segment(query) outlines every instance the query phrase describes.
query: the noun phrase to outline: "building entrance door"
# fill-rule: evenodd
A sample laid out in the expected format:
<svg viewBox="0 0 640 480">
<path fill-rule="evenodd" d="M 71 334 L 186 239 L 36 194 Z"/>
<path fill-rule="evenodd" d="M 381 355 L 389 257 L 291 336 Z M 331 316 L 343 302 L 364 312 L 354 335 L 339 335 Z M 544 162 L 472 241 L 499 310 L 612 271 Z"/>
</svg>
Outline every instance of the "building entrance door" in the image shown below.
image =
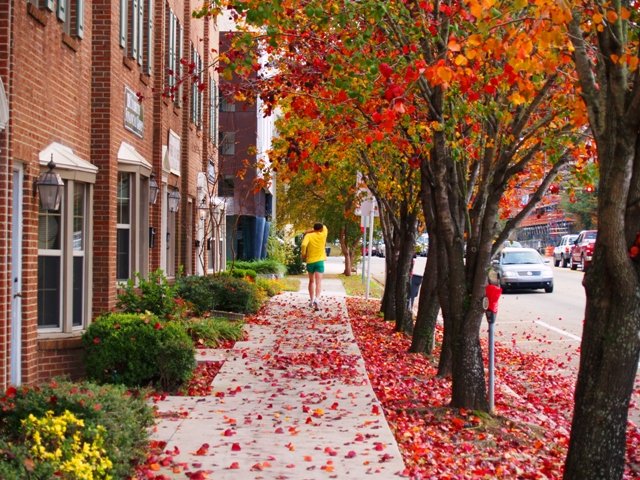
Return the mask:
<svg viewBox="0 0 640 480">
<path fill-rule="evenodd" d="M 21 165 L 14 167 L 13 174 L 12 224 L 11 269 L 12 298 L 11 307 L 11 330 L 10 353 L 10 384 L 21 385 L 22 339 L 22 244 L 23 220 L 23 170 Z"/>
</svg>

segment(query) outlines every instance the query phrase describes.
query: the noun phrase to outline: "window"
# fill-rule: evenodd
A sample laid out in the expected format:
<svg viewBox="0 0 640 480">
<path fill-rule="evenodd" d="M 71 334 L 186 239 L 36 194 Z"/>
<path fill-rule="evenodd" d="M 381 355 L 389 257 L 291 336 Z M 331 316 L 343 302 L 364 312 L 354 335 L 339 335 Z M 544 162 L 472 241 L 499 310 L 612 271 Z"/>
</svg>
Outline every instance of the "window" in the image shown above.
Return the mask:
<svg viewBox="0 0 640 480">
<path fill-rule="evenodd" d="M 90 282 L 88 273 L 87 238 L 89 227 L 88 205 L 90 194 L 90 184 L 69 180 L 65 181 L 64 196 L 59 210 L 55 212 L 40 210 L 39 215 L 38 250 L 38 329 L 57 332 L 68 332 L 78 328 L 82 328 L 90 317 L 88 299 Z"/>
<path fill-rule="evenodd" d="M 235 103 L 232 99 L 227 99 L 225 95 L 220 95 L 220 111 L 225 112 L 236 112 Z"/>
<path fill-rule="evenodd" d="M 220 138 L 219 143 L 219 153 L 222 155 L 235 155 L 235 132 L 220 132 L 219 134 Z"/>
<path fill-rule="evenodd" d="M 131 180 L 132 174 L 126 173 L 119 173 L 116 199 L 117 211 L 117 234 L 116 263 L 116 276 L 117 280 L 126 280 L 130 278 L 131 223 Z"/>
<path fill-rule="evenodd" d="M 125 54 L 136 61 L 139 65 L 144 67 L 144 72 L 150 75 L 151 71 L 153 52 L 153 22 L 154 0 L 120 0 L 120 46 L 125 50 Z"/>
<path fill-rule="evenodd" d="M 217 83 L 211 76 L 209 79 L 209 138 L 212 143 L 216 143 L 216 139 L 218 138 L 218 123 L 217 100 L 218 94 Z"/>
<path fill-rule="evenodd" d="M 202 58 L 193 45 L 191 45 L 191 60 L 190 68 L 194 69 L 190 72 L 191 84 L 191 120 L 196 126 L 201 127 L 202 123 L 203 86 L 205 86 L 203 78 L 203 65 Z"/>
<path fill-rule="evenodd" d="M 166 249 L 166 262 L 165 273 L 169 278 L 175 277 L 176 269 L 176 221 L 177 213 L 167 209 L 167 220 L 166 243 L 165 245 Z M 169 205 L 169 191 L 167 191 L 167 195 L 165 199 L 165 205 Z"/>
<path fill-rule="evenodd" d="M 134 278 L 137 272 L 146 277 L 149 266 L 149 181 L 151 173 L 151 165 L 129 144 L 122 142 L 118 154 L 118 177 L 116 195 L 116 280 L 122 282 Z"/>
<path fill-rule="evenodd" d="M 84 32 L 84 6 L 85 0 L 28 0 L 29 3 L 39 8 L 45 8 L 50 11 L 55 13 L 57 18 L 63 25 L 63 29 L 65 33 L 79 38 L 83 38 Z"/>
<path fill-rule="evenodd" d="M 225 175 L 219 185 L 219 196 L 226 197 L 233 197 L 235 188 L 235 177 L 232 175 Z"/>
<path fill-rule="evenodd" d="M 165 92 L 167 96 L 173 100 L 176 106 L 181 106 L 182 88 L 182 81 L 181 83 L 182 69 L 181 61 L 183 54 L 183 30 L 177 17 L 171 10 L 167 2 L 166 10 L 167 12 L 165 37 L 166 49 L 166 87 Z"/>
</svg>

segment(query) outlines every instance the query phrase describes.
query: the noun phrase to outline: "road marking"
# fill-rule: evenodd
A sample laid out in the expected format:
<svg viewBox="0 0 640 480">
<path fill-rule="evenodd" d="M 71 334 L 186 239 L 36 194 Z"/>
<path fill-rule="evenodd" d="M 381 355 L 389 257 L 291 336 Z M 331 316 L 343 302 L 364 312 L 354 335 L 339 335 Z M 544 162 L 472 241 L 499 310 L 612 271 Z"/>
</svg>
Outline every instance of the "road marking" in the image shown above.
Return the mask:
<svg viewBox="0 0 640 480">
<path fill-rule="evenodd" d="M 572 334 L 548 324 L 545 322 L 536 320 L 535 323 L 536 323 L 542 326 L 558 333 L 562 335 L 564 335 L 572 339 L 577 341 L 581 341 L 581 337 Z"/>
</svg>

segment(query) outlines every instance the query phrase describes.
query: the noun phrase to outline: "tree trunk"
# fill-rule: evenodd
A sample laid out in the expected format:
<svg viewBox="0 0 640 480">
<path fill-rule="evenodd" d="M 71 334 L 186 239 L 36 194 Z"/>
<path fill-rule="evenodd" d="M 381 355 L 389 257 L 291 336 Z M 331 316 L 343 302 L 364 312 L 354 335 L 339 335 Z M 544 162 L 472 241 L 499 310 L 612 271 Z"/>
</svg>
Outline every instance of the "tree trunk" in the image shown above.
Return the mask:
<svg viewBox="0 0 640 480">
<path fill-rule="evenodd" d="M 565 480 L 618 479 L 623 477 L 626 446 L 626 431 L 629 406 L 640 354 L 640 258 L 629 259 L 629 250 L 636 238 L 640 224 L 640 147 L 636 147 L 632 133 L 621 127 L 618 131 L 602 136 L 598 145 L 600 173 L 598 208 L 599 227 L 594 258 L 583 280 L 587 298 L 581 347 L 580 364 L 575 394 L 575 403 L 570 442 L 564 475 Z"/>
<path fill-rule="evenodd" d="M 409 283 L 415 253 L 416 223 L 417 217 L 415 213 L 401 216 L 403 225 L 408 227 L 400 233 L 399 249 L 396 268 L 395 303 L 395 331 L 400 332 L 410 332 L 412 328 L 411 321 L 411 314 L 408 310 L 408 305 Z"/>
<path fill-rule="evenodd" d="M 598 194 L 598 234 L 593 261 L 583 280 L 587 296 L 574 410 L 569 448 L 564 471 L 564 480 L 621 479 L 624 471 L 628 410 L 640 354 L 640 257 L 631 258 L 631 246 L 640 247 L 640 111 L 640 90 L 637 71 L 633 72 L 625 63 L 607 60 L 632 50 L 637 51 L 638 33 L 632 23 L 619 18 L 601 32 L 585 33 L 580 22 L 581 10 L 576 10 L 569 26 L 570 37 L 574 47 L 574 60 L 597 149 L 599 177 Z M 599 60 L 593 63 L 594 53 Z"/>
<path fill-rule="evenodd" d="M 415 353 L 421 353 L 429 355 L 432 353 L 434 346 L 434 336 L 438 313 L 440 309 L 440 304 L 438 298 L 437 254 L 434 247 L 429 254 L 425 268 L 419 297 L 418 312 L 412 336 L 412 342 L 408 352 Z M 430 240 L 430 250 L 434 245 L 436 241 L 435 237 L 432 243 Z"/>
<path fill-rule="evenodd" d="M 395 320 L 395 303 L 396 279 L 395 266 L 397 266 L 394 243 L 385 244 L 385 285 L 381 305 L 381 312 L 385 321 Z"/>
<path fill-rule="evenodd" d="M 601 255 L 592 264 L 586 274 L 587 303 L 581 350 L 579 372 L 575 395 L 575 404 L 569 449 L 564 474 L 564 479 L 619 479 L 623 476 L 626 445 L 626 431 L 629 405 L 638 364 L 639 352 L 637 333 L 640 329 L 640 287 L 635 280 L 635 296 L 624 295 L 617 289 L 610 273 L 618 276 L 618 272 L 607 272 Z"/>
</svg>

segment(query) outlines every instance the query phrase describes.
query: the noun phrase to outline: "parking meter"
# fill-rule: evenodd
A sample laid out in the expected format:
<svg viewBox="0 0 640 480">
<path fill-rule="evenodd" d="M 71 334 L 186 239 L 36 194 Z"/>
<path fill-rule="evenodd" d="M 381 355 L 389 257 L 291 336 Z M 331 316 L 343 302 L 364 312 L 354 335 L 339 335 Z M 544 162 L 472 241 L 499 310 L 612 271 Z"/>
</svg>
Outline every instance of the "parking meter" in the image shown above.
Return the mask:
<svg viewBox="0 0 640 480">
<path fill-rule="evenodd" d="M 495 368 L 494 361 L 494 326 L 498 309 L 498 303 L 502 290 L 499 286 L 488 284 L 485 289 L 485 296 L 483 299 L 483 309 L 484 307 L 489 327 L 489 339 L 488 343 L 489 355 L 489 386 L 488 390 L 489 411 L 492 412 L 494 408 L 494 372 Z"/>
</svg>

